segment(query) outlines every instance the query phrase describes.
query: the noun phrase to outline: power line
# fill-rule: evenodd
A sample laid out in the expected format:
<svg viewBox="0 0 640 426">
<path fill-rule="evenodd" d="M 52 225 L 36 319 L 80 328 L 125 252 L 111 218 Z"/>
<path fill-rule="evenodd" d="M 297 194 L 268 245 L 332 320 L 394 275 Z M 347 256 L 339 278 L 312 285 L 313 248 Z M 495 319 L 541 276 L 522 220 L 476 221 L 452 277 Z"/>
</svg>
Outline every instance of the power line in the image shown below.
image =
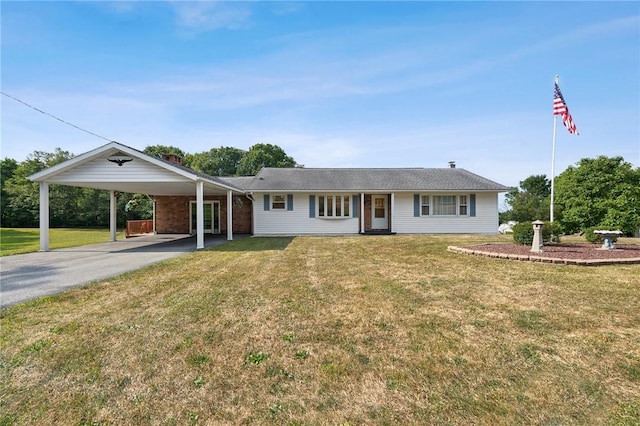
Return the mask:
<svg viewBox="0 0 640 426">
<path fill-rule="evenodd" d="M 80 127 L 64 120 L 52 114 L 35 107 L 31 105 L 26 102 L 19 99 L 4 92 L 0 91 L 1 94 L 13 100 L 23 104 L 32 109 L 43 114 L 53 118 L 67 125 L 75 128 L 89 134 L 105 140 L 111 142 L 112 140 Z"/>
</svg>

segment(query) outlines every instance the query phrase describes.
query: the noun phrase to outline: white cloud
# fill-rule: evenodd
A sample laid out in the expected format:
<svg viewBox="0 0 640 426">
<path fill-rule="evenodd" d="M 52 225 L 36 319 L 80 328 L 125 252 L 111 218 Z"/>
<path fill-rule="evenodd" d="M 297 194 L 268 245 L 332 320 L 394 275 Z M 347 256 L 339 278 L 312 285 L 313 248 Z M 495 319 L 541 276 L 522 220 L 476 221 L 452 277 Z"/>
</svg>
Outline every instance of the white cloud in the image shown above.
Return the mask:
<svg viewBox="0 0 640 426">
<path fill-rule="evenodd" d="M 169 4 L 176 15 L 177 24 L 186 34 L 191 35 L 221 29 L 240 29 L 249 27 L 251 23 L 252 10 L 249 3 L 245 2 L 201 1 L 172 1 Z"/>
</svg>

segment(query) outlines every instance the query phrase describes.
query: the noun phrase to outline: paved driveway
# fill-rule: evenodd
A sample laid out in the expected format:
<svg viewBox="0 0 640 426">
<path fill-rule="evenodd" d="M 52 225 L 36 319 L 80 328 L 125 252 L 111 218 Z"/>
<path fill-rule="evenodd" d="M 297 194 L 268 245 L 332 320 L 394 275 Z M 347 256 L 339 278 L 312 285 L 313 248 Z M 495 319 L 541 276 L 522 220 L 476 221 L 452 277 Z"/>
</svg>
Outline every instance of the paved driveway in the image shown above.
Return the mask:
<svg viewBox="0 0 640 426">
<path fill-rule="evenodd" d="M 184 235 L 157 235 L 153 236 L 144 236 L 100 244 L 18 255 L 0 257 L 0 309 L 19 303 L 62 292 L 71 288 L 131 271 L 195 250 L 196 244 L 195 238 Z M 226 236 L 205 235 L 205 248 L 226 242 Z"/>
</svg>

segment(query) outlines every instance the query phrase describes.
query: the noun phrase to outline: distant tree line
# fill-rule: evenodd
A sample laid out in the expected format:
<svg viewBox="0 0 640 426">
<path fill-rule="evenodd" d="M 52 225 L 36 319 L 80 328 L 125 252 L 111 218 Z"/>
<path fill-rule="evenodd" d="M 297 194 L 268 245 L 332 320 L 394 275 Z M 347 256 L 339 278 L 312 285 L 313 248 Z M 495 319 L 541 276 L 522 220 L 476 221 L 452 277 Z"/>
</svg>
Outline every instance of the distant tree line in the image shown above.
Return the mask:
<svg viewBox="0 0 640 426">
<path fill-rule="evenodd" d="M 574 168 L 572 165 L 554 179 L 554 223 L 557 222 L 564 233 L 582 232 L 592 227 L 598 227 L 618 229 L 629 235 L 635 234 L 640 226 L 640 168 L 634 168 L 621 157 L 612 157 L 600 156 L 594 159 L 588 158 L 581 159 Z M 538 220 L 549 221 L 550 215 L 551 181 L 544 175 L 533 175 L 520 182 L 519 187 L 512 190 L 504 197 L 510 209 L 500 214 L 500 222 L 515 221 L 520 222 Z"/>
<path fill-rule="evenodd" d="M 640 226 L 640 168 L 634 168 L 621 157 L 600 156 L 594 159 L 586 158 L 579 161 L 576 166 L 570 166 L 555 179 L 555 199 L 554 219 L 565 234 L 579 232 L 595 226 L 619 229 L 632 236 Z M 58 148 L 53 152 L 34 151 L 22 163 L 8 157 L 0 161 L 0 227 L 37 227 L 39 223 L 39 184 L 29 180 L 28 176 L 74 157 L 70 152 Z M 183 165 L 212 176 L 240 176 L 255 175 L 262 167 L 303 167 L 276 145 L 256 144 L 247 151 L 231 147 L 213 148 L 205 152 L 190 154 L 174 146 L 154 145 L 145 148 L 144 153 L 159 158 L 162 154 L 173 154 L 183 158 Z M 103 227 L 109 224 L 109 191 L 50 184 L 50 227 Z M 509 209 L 500 213 L 500 222 L 517 221 L 549 220 L 551 187 L 549 179 L 544 175 L 533 175 L 525 179 L 505 196 Z M 126 220 L 152 218 L 153 202 L 147 195 L 120 193 L 117 198 L 118 226 L 123 227 Z"/>
<path fill-rule="evenodd" d="M 57 148 L 54 152 L 34 151 L 22 163 L 8 157 L 0 161 L 0 227 L 37 227 L 39 223 L 39 184 L 28 179 L 30 175 L 75 157 L 68 151 Z M 231 147 L 214 148 L 205 152 L 189 154 L 174 146 L 154 145 L 145 147 L 144 152 L 150 156 L 159 157 L 163 154 L 173 154 L 183 158 L 183 165 L 212 176 L 240 176 L 255 175 L 262 167 L 302 167 L 279 146 L 270 144 L 255 144 L 247 151 Z M 50 209 L 50 227 L 103 227 L 109 225 L 109 191 L 53 184 L 49 186 Z M 151 219 L 153 208 L 152 200 L 146 194 L 135 194 L 119 193 L 117 197 L 118 227 L 124 227 L 126 220 L 143 219 Z"/>
</svg>

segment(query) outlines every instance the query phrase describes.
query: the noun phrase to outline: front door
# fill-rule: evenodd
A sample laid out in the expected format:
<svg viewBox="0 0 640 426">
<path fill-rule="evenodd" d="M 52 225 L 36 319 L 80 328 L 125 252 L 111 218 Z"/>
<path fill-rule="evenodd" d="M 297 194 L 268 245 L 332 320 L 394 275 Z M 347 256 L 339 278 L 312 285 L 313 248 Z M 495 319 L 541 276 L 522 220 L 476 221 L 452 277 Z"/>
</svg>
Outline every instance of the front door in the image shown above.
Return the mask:
<svg viewBox="0 0 640 426">
<path fill-rule="evenodd" d="M 388 229 L 388 210 L 387 195 L 372 195 L 372 229 L 377 230 L 381 230 Z"/>
<path fill-rule="evenodd" d="M 204 233 L 209 233 L 220 234 L 220 205 L 218 201 L 204 201 L 203 205 L 204 211 Z M 191 201 L 190 218 L 190 233 L 195 234 L 197 230 L 197 204 L 195 201 Z"/>
</svg>

